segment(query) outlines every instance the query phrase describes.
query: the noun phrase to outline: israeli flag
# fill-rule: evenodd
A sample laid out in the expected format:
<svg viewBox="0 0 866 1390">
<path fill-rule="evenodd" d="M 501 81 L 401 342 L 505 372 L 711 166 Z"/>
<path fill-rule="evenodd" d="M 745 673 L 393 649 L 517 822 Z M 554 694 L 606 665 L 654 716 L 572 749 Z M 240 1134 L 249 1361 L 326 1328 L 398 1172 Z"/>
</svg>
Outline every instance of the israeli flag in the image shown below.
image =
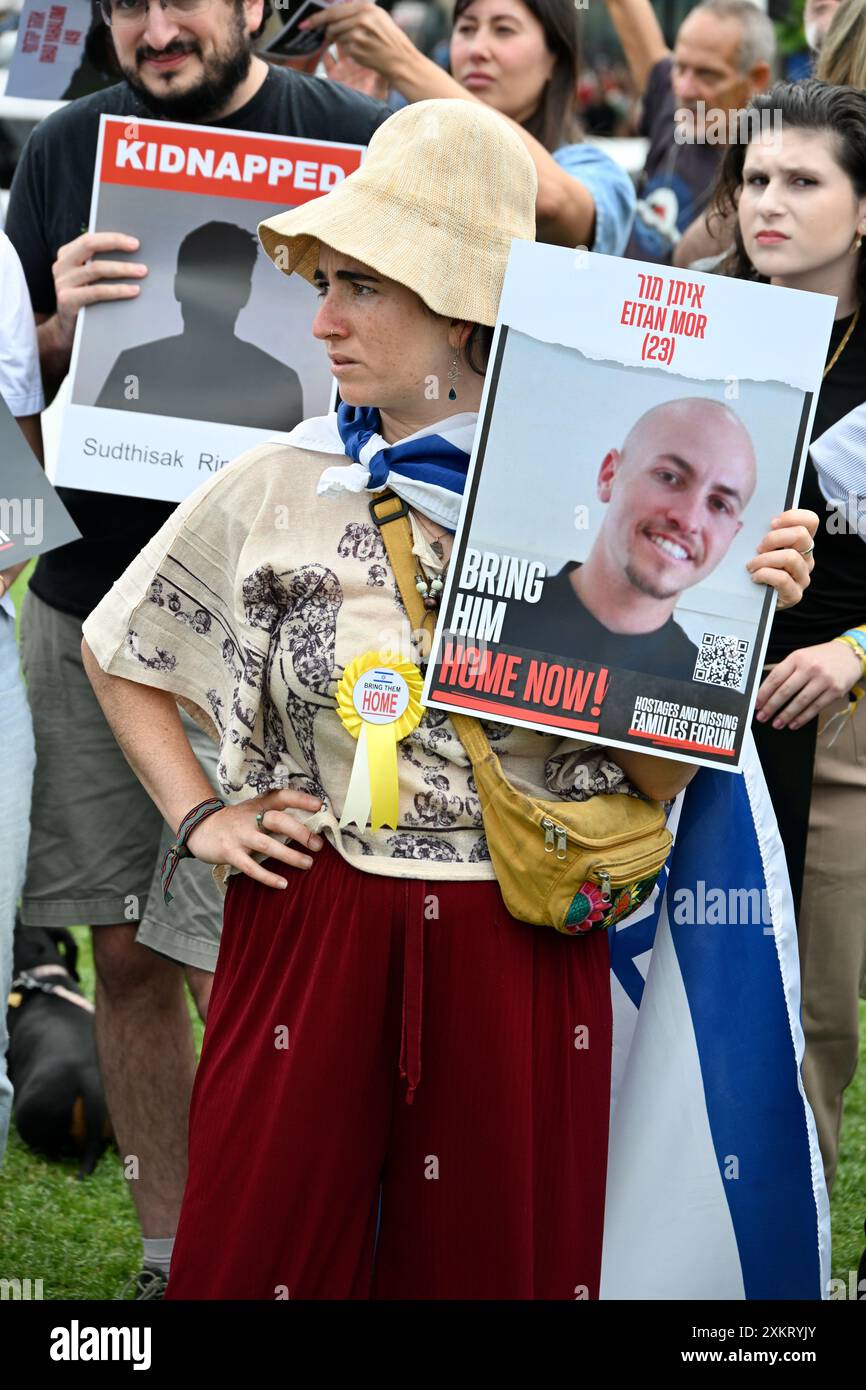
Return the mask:
<svg viewBox="0 0 866 1390">
<path fill-rule="evenodd" d="M 782 846 L 763 776 L 750 736 L 742 776 L 703 768 L 679 799 L 670 822 L 676 838 L 667 870 L 652 899 L 610 936 L 613 1019 L 612 1103 L 601 1287 L 602 1299 L 763 1299 L 798 1300 L 825 1298 L 830 1274 L 829 1206 L 813 1117 L 804 1093 L 799 1069 L 805 1045 L 800 1020 L 799 968 L 793 907 Z"/>
</svg>

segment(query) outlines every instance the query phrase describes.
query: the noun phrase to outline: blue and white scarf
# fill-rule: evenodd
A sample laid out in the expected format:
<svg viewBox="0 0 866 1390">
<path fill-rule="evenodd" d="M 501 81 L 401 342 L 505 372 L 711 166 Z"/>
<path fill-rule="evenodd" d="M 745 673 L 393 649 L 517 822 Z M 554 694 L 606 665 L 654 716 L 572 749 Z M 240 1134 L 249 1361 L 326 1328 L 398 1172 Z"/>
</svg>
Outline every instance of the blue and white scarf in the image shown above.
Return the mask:
<svg viewBox="0 0 866 1390">
<path fill-rule="evenodd" d="M 288 435 L 287 444 L 308 450 L 347 455 L 353 463 L 325 468 L 316 490 L 320 495 L 344 490 L 380 492 L 388 488 L 433 522 L 453 531 L 457 525 L 478 415 L 467 411 L 433 423 L 392 445 L 379 434 L 380 412 L 372 407 L 353 407 L 341 404 L 337 412 L 302 422 Z"/>
</svg>

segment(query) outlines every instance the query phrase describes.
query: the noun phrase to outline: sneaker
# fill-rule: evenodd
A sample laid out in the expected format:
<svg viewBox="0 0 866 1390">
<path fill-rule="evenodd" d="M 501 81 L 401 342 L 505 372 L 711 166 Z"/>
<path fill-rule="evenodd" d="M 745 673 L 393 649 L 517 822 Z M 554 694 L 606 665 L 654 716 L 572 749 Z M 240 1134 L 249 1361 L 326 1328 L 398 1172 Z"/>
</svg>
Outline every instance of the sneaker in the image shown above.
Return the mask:
<svg viewBox="0 0 866 1390">
<path fill-rule="evenodd" d="M 160 1300 L 164 1298 L 167 1285 L 167 1276 L 160 1270 L 145 1265 L 140 1271 L 129 1279 L 115 1301 L 137 1301 Z"/>
</svg>

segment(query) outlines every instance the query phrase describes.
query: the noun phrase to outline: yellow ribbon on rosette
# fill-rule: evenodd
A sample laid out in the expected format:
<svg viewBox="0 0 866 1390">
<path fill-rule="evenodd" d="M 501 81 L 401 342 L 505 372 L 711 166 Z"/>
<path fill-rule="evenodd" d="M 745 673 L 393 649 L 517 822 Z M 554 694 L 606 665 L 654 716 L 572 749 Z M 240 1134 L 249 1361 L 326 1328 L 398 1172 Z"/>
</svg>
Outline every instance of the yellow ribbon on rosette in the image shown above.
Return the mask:
<svg viewBox="0 0 866 1390">
<path fill-rule="evenodd" d="M 374 831 L 385 825 L 397 828 L 399 798 L 396 744 L 419 724 L 424 708 L 421 702 L 423 679 L 417 666 L 393 653 L 370 651 L 353 660 L 346 668 L 337 688 L 337 710 L 344 727 L 358 741 L 343 812 L 339 824 L 342 829 L 353 823 L 363 830 L 369 821 Z"/>
</svg>

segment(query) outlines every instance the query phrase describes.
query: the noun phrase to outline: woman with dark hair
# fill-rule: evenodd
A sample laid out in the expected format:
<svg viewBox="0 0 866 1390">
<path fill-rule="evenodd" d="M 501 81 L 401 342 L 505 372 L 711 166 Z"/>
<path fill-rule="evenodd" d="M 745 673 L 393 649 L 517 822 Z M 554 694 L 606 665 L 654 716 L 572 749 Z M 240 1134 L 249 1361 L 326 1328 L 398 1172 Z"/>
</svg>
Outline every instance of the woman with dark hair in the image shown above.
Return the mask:
<svg viewBox="0 0 866 1390">
<path fill-rule="evenodd" d="M 576 114 L 576 94 L 579 65 L 578 23 L 574 6 L 562 0 L 518 0 L 540 27 L 545 50 L 544 59 L 548 74 L 539 96 L 536 90 L 527 91 L 528 102 L 535 103 L 527 116 L 521 118 L 522 126 L 550 152 L 580 140 L 581 133 Z M 452 71 L 461 84 L 481 94 L 488 90 L 488 104 L 507 113 L 507 85 L 497 82 L 496 75 L 484 68 L 479 71 L 473 52 L 481 39 L 485 21 L 485 6 L 477 0 L 457 0 L 455 5 L 450 54 Z M 504 9 L 498 0 L 489 0 L 488 23 L 495 32 L 488 41 L 492 44 L 498 30 L 504 41 L 516 30 L 517 18 L 509 8 Z M 535 88 L 536 74 L 531 66 L 521 70 L 521 76 L 528 89 Z"/>
<path fill-rule="evenodd" d="M 802 891 L 798 925 L 803 986 L 804 1082 L 815 1114 L 829 1187 L 835 1171 L 843 1093 L 855 1073 L 858 1056 L 858 995 L 866 978 L 866 910 L 861 873 L 866 771 L 861 715 L 853 718 L 849 695 L 866 674 L 866 555 L 860 535 L 822 494 L 812 458 L 807 460 L 800 504 L 825 516 L 814 539 L 815 567 L 811 585 L 798 609 L 776 614 L 767 651 L 769 670 L 757 696 L 755 736 L 785 847 L 795 898 Z M 749 138 L 729 145 L 715 198 L 715 209 L 724 216 L 736 209 L 735 245 L 721 270 L 734 276 L 836 297 L 837 310 L 812 432 L 813 444 L 866 399 L 866 249 L 866 93 L 813 80 L 777 86 L 753 101 Z"/>
<path fill-rule="evenodd" d="M 323 58 L 330 76 L 371 94 L 371 71 L 384 79 L 374 92 L 382 97 L 392 87 L 409 102 L 432 98 L 476 99 L 500 112 L 513 125 L 532 157 L 538 178 L 536 217 L 538 241 L 571 246 L 585 245 L 601 253 L 619 255 L 624 251 L 634 218 L 635 194 L 631 179 L 613 159 L 595 147 L 582 143 L 576 108 L 578 69 L 578 15 L 571 0 L 457 0 L 449 52 L 451 76 L 419 52 L 386 12 L 367 0 L 332 5 L 303 24 L 306 29 L 324 28 L 328 43 L 337 42 L 341 59 Z"/>
</svg>

